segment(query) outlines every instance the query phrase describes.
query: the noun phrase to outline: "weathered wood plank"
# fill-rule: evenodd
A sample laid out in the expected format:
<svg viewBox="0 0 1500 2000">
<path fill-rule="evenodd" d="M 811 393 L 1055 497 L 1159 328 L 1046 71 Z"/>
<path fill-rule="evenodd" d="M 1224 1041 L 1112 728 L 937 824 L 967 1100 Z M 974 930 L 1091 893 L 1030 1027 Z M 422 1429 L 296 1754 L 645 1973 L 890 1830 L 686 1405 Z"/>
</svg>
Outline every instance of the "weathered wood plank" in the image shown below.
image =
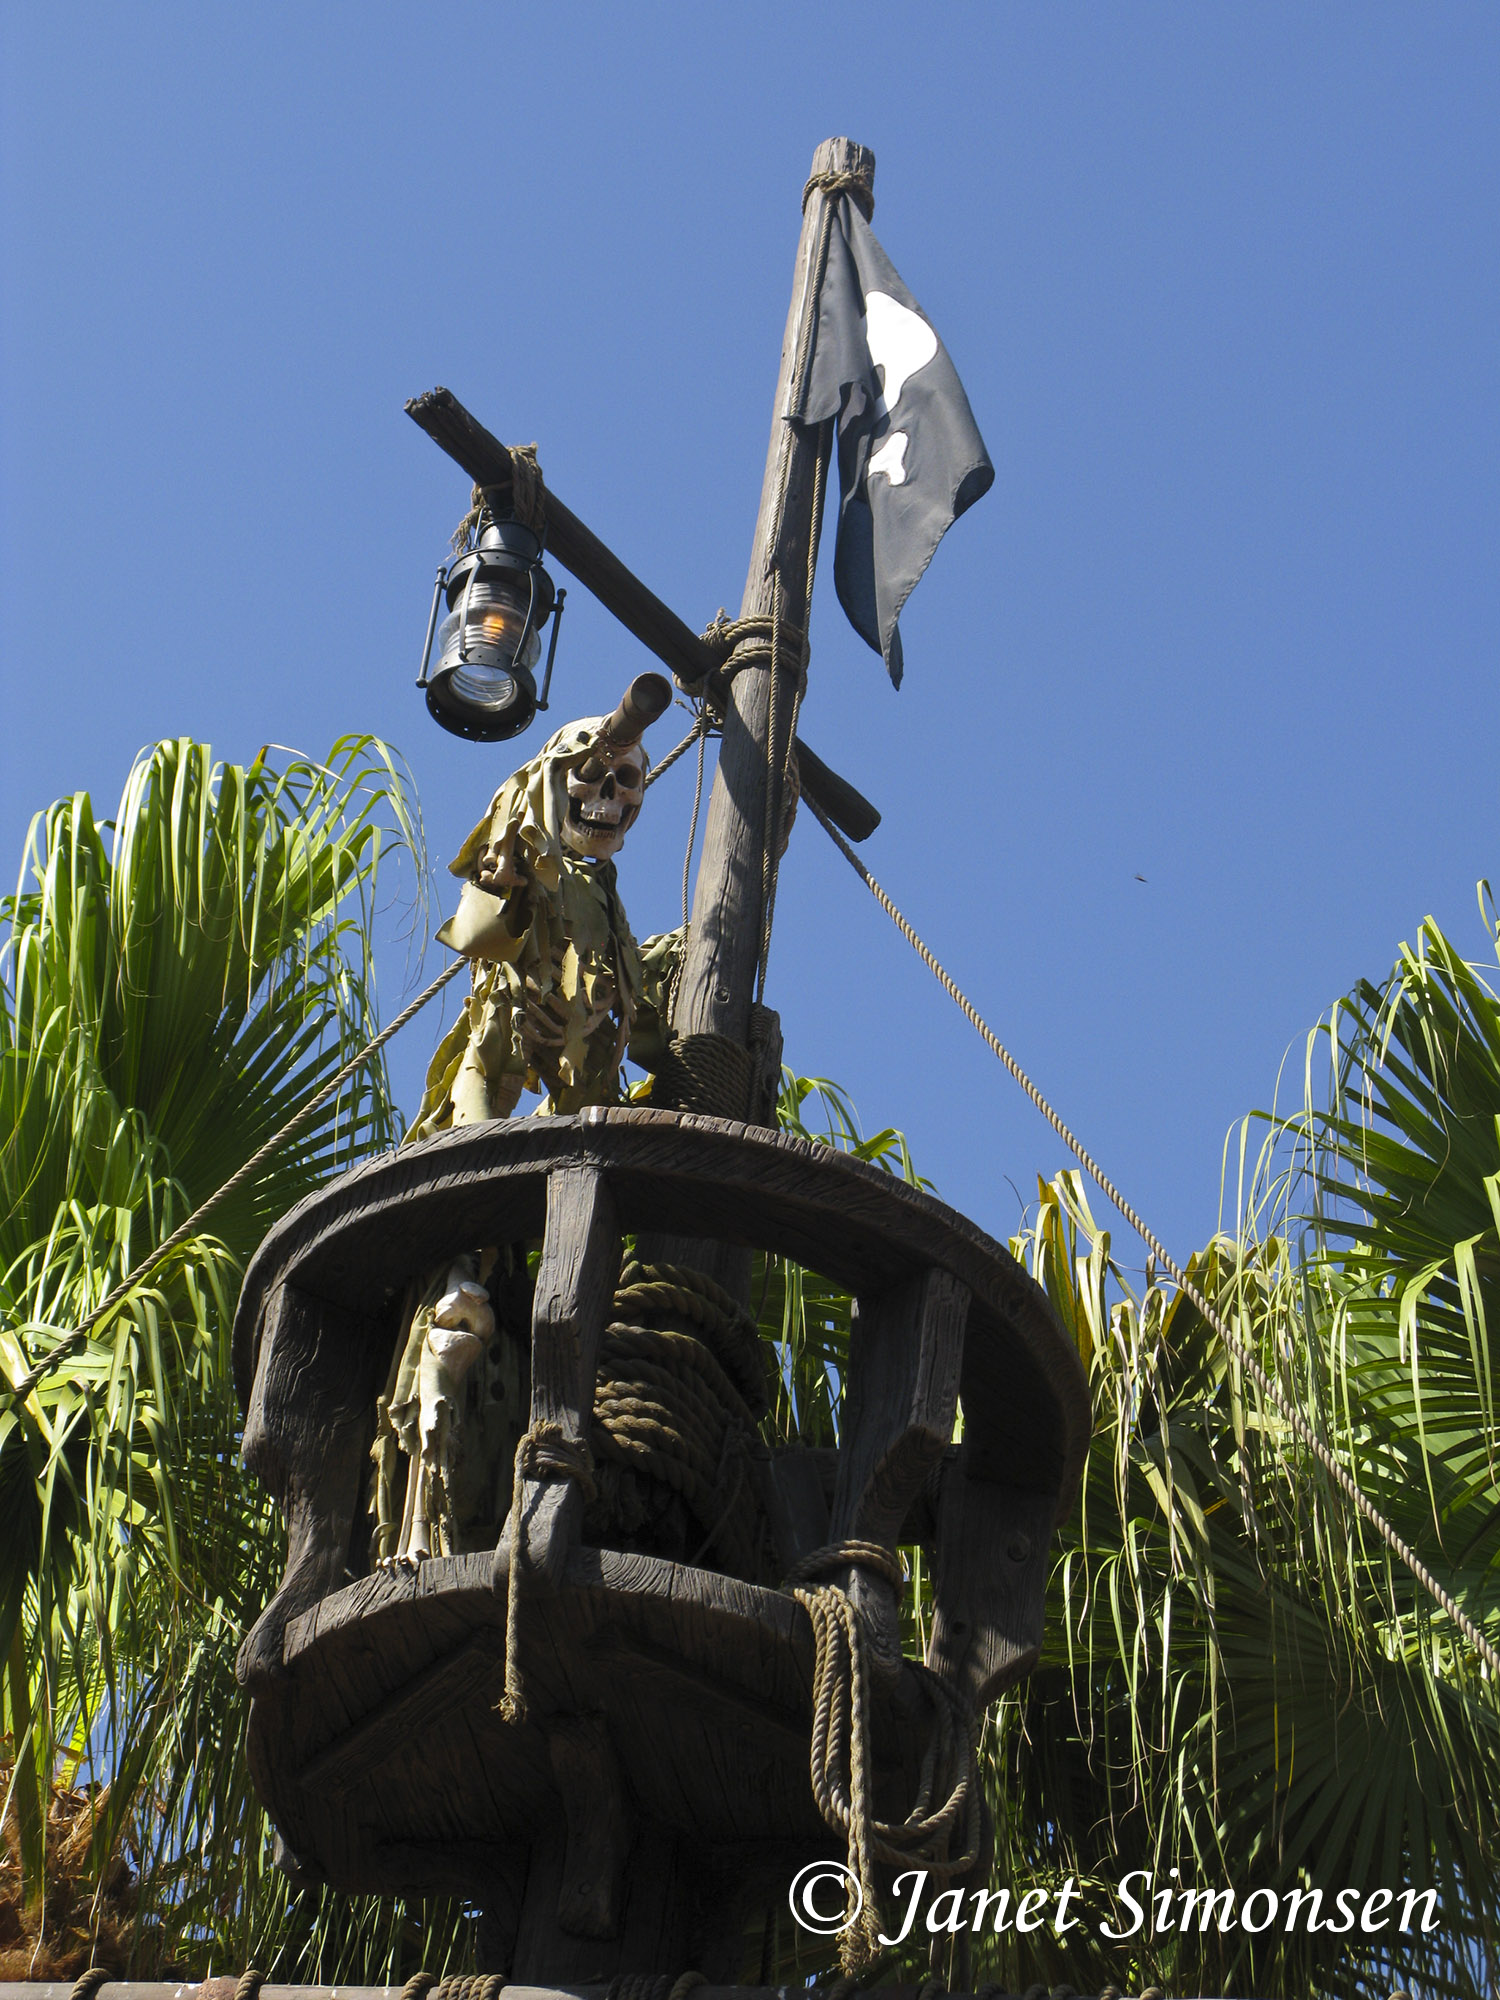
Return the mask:
<svg viewBox="0 0 1500 2000">
<path fill-rule="evenodd" d="M 587 1456 L 598 1353 L 620 1270 L 620 1232 L 608 1184 L 596 1167 L 580 1163 L 557 1168 L 548 1176 L 545 1231 L 533 1307 L 530 1424 L 554 1428 L 565 1442 Z M 527 1554 L 528 1583 L 558 1583 L 570 1549 L 577 1545 L 585 1503 L 583 1488 L 576 1478 L 545 1472 L 523 1477 L 520 1516 Z M 508 1553 L 497 1558 L 497 1582 L 502 1590 Z"/>
<path fill-rule="evenodd" d="M 477 1636 L 422 1670 L 314 1756 L 302 1771 L 302 1785 L 342 1793 L 388 1760 L 394 1749 L 442 1721 L 445 1713 L 503 1679 L 503 1656 L 498 1659 L 492 1639 Z"/>
<path fill-rule="evenodd" d="M 620 1927 L 622 1887 L 634 1826 L 619 1765 L 604 1716 L 595 1714 L 555 1718 L 546 1728 L 551 1762 L 567 1825 L 561 1879 L 556 1900 L 557 1923 L 571 1936 L 595 1939 L 614 1938 Z"/>
<path fill-rule="evenodd" d="M 279 1500 L 287 1524 L 288 1552 L 284 1581 L 242 1644 L 237 1668 L 241 1682 L 257 1690 L 282 1670 L 285 1626 L 346 1578 L 374 1419 L 376 1349 L 366 1317 L 328 1305 L 283 1282 L 266 1302 L 266 1330 L 248 1408 L 243 1444 L 245 1463 Z"/>
<path fill-rule="evenodd" d="M 1053 1516 L 1046 1496 L 969 1477 L 965 1469 L 966 1450 L 942 1467 L 939 1484 L 933 1621 L 926 1660 L 979 1712 L 1003 1690 L 1030 1671 L 1041 1654 Z"/>
<path fill-rule="evenodd" d="M 680 1704 L 717 1723 L 739 1730 L 770 1729 L 805 1749 L 809 1731 L 809 1712 L 782 1708 L 747 1686 L 707 1673 L 683 1657 L 636 1634 L 610 1628 L 589 1642 L 589 1654 L 613 1675 L 634 1680 L 640 1689 L 657 1692 L 666 1705 Z"/>
<path fill-rule="evenodd" d="M 926 1479 L 940 1462 L 953 1434 L 970 1298 L 969 1288 L 947 1271 L 934 1267 L 904 1285 L 856 1297 L 846 1380 L 837 1481 L 830 1521 L 830 1541 L 857 1539 L 877 1543 L 895 1558 L 897 1534 Z M 871 1666 L 889 1676 L 900 1671 L 901 1646 L 897 1588 L 887 1579 L 869 1568 L 854 1566 L 837 1579 L 865 1618 L 872 1639 Z"/>
</svg>

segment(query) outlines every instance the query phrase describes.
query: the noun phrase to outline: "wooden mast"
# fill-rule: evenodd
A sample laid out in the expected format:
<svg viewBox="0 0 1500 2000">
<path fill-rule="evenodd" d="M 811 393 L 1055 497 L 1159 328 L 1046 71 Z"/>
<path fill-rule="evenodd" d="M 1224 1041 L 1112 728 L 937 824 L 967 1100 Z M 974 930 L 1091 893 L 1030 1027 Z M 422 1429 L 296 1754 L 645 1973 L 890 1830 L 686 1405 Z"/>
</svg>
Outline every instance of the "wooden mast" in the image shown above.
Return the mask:
<svg viewBox="0 0 1500 2000">
<path fill-rule="evenodd" d="M 768 745 L 772 728 L 772 677 L 763 650 L 759 661 L 733 676 L 726 704 L 722 744 L 708 811 L 702 857 L 696 880 L 689 942 L 675 1007 L 674 1028 L 679 1036 L 710 1034 L 747 1046 L 761 942 Z M 775 691 L 775 742 L 790 742 L 802 638 L 806 631 L 818 456 L 829 447 L 829 430 L 809 431 L 787 421 L 807 316 L 826 204 L 838 197 L 825 184 L 829 176 L 852 176 L 872 191 L 875 155 L 846 137 L 820 143 L 813 158 L 780 364 L 763 486 L 740 617 L 769 619 L 778 583 L 781 626 L 791 635 Z M 751 638 L 731 656 L 730 667 L 765 644 Z M 744 1107 L 724 1107 L 743 1116 Z"/>
</svg>

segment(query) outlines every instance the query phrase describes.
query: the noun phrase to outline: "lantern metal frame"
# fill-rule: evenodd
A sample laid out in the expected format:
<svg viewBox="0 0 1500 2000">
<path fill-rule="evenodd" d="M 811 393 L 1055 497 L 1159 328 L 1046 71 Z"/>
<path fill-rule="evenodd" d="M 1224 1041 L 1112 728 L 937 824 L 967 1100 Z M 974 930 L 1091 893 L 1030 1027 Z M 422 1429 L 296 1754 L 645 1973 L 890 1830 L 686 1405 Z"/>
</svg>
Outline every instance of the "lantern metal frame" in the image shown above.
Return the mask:
<svg viewBox="0 0 1500 2000">
<path fill-rule="evenodd" d="M 556 589 L 541 560 L 542 542 L 532 529 L 509 517 L 497 516 L 485 505 L 473 521 L 464 547 L 437 569 L 417 685 L 425 691 L 428 711 L 445 730 L 470 740 L 503 742 L 524 732 L 538 713 L 547 711 L 566 589 Z M 512 655 L 505 665 L 480 659 L 471 649 L 467 622 L 476 580 L 485 575 L 517 587 L 524 576 L 527 583 L 527 608 Z M 514 679 L 521 698 L 499 716 L 488 715 L 478 704 L 467 705 L 451 686 L 458 672 L 466 665 L 493 667 Z M 434 640 L 445 599 L 449 613 L 456 616 L 457 657 L 449 661 L 446 647 L 436 675 L 429 675 Z M 540 694 L 531 666 L 521 659 L 530 636 L 537 635 L 550 616 L 553 622 Z"/>
</svg>

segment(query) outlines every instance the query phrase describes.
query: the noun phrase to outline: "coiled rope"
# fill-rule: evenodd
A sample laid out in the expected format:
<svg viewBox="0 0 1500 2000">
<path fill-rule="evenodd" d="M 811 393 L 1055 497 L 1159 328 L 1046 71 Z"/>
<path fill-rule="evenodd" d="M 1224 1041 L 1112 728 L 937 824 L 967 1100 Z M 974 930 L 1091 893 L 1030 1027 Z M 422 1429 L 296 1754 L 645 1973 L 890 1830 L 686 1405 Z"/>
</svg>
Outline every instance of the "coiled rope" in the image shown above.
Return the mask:
<svg viewBox="0 0 1500 2000">
<path fill-rule="evenodd" d="M 751 1582 L 767 1570 L 766 1525 L 751 1482 L 749 1452 L 768 1402 L 763 1358 L 756 1324 L 732 1296 L 704 1274 L 688 1267 L 630 1264 L 623 1273 L 602 1344 L 595 1390 L 591 1436 L 599 1469 L 599 1530 L 622 1527 L 634 1533 L 675 1501 L 691 1516 L 697 1541 L 684 1555 L 695 1567 L 711 1549 L 718 1567 Z"/>
<path fill-rule="evenodd" d="M 755 1582 L 766 1568 L 767 1527 L 749 1476 L 749 1451 L 769 1401 L 758 1329 L 748 1313 L 707 1275 L 687 1267 L 630 1263 L 622 1273 L 600 1349 L 588 1446 L 570 1438 L 554 1420 L 540 1420 L 529 1427 L 517 1447 L 509 1514 L 505 1678 L 499 1712 L 507 1722 L 522 1723 L 528 1716 L 521 1659 L 519 1613 L 529 1564 L 522 1515 L 525 1481 L 549 1475 L 574 1479 L 583 1493 L 589 1528 L 637 1530 L 648 1520 L 648 1499 L 660 1509 L 677 1501 L 691 1518 L 701 1541 L 687 1556 L 695 1566 L 711 1548 L 725 1572 Z"/>
<path fill-rule="evenodd" d="M 814 800 L 808 799 L 809 808 L 888 916 L 989 1047 L 1122 1216 L 1224 1344 L 1231 1355 L 1283 1417 L 1302 1445 L 1310 1451 L 1358 1513 L 1364 1517 L 1427 1593 L 1443 1609 L 1500 1682 L 1500 1652 L 1424 1564 L 1319 1437 L 1301 1413 L 1172 1256 L 1003 1044 Z"/>
<path fill-rule="evenodd" d="M 870 1541 L 849 1540 L 818 1550 L 798 1565 L 786 1582 L 812 1623 L 815 1648 L 810 1774 L 814 1796 L 826 1824 L 846 1837 L 849 1879 L 845 1902 L 849 1920 L 840 1938 L 840 1964 L 846 1976 L 854 1977 L 880 1957 L 882 1922 L 875 1866 L 924 1867 L 938 1884 L 969 1873 L 978 1860 L 983 1830 L 973 1717 L 956 1692 L 921 1663 L 907 1659 L 906 1672 L 917 1675 L 933 1708 L 933 1722 L 921 1765 L 916 1796 L 905 1820 L 897 1824 L 876 1819 L 867 1709 L 868 1673 L 860 1615 L 842 1588 L 816 1579 L 851 1566 L 873 1570 L 899 1589 L 905 1581 L 901 1565 L 886 1549 Z"/>
</svg>

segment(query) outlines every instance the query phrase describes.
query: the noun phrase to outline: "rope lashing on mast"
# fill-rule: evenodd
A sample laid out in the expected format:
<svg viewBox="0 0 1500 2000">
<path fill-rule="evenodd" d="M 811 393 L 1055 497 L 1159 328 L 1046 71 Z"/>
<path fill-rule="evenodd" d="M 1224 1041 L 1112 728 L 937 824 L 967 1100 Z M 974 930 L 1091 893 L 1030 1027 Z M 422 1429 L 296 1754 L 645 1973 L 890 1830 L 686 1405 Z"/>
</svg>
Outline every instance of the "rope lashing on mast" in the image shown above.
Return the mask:
<svg viewBox="0 0 1500 2000">
<path fill-rule="evenodd" d="M 822 191 L 831 203 L 841 194 L 848 194 L 868 222 L 872 221 L 874 208 L 873 186 L 868 175 L 844 170 L 830 170 L 810 176 L 804 187 L 801 205 L 804 213 L 813 193 Z"/>
<path fill-rule="evenodd" d="M 973 1716 L 958 1694 L 922 1663 L 907 1659 L 905 1671 L 918 1677 L 933 1709 L 933 1724 L 922 1762 L 916 1797 L 904 1821 L 897 1824 L 876 1819 L 868 1714 L 868 1673 L 860 1615 L 845 1592 L 822 1578 L 852 1566 L 872 1570 L 900 1589 L 906 1580 L 900 1562 L 876 1542 L 849 1539 L 815 1551 L 795 1567 L 785 1583 L 812 1622 L 815 1650 L 810 1774 L 814 1797 L 826 1824 L 846 1837 L 849 1878 L 846 1907 L 850 1918 L 841 1934 L 840 1961 L 845 1975 L 856 1976 L 880 1957 L 883 1920 L 878 1901 L 877 1863 L 899 1868 L 920 1865 L 940 1885 L 970 1872 L 978 1860 L 982 1837 L 982 1813 Z"/>
<path fill-rule="evenodd" d="M 809 798 L 809 807 L 866 887 L 973 1027 L 1181 1291 L 1187 1297 L 1238 1364 L 1279 1412 L 1300 1442 L 1315 1457 L 1351 1505 L 1366 1520 L 1424 1590 L 1443 1609 L 1499 1682 L 1500 1652 L 1426 1566 L 1319 1437 L 1303 1415 L 1173 1257 L 996 1035 L 815 801 Z"/>
<path fill-rule="evenodd" d="M 751 1050 L 731 1039 L 710 1032 L 684 1035 L 673 1034 L 657 1066 L 653 1101 L 678 1110 L 743 1119 L 748 1105 L 754 1068 Z"/>
<path fill-rule="evenodd" d="M 144 1282 L 199 1226 L 220 1203 L 255 1176 L 261 1167 L 337 1093 L 339 1089 L 424 1008 L 459 972 L 470 968 L 471 960 L 459 956 L 380 1032 L 347 1063 L 212 1194 L 203 1202 L 72 1330 L 18 1380 L 0 1389 L 18 1402 L 83 1343 L 99 1322 Z"/>
</svg>

